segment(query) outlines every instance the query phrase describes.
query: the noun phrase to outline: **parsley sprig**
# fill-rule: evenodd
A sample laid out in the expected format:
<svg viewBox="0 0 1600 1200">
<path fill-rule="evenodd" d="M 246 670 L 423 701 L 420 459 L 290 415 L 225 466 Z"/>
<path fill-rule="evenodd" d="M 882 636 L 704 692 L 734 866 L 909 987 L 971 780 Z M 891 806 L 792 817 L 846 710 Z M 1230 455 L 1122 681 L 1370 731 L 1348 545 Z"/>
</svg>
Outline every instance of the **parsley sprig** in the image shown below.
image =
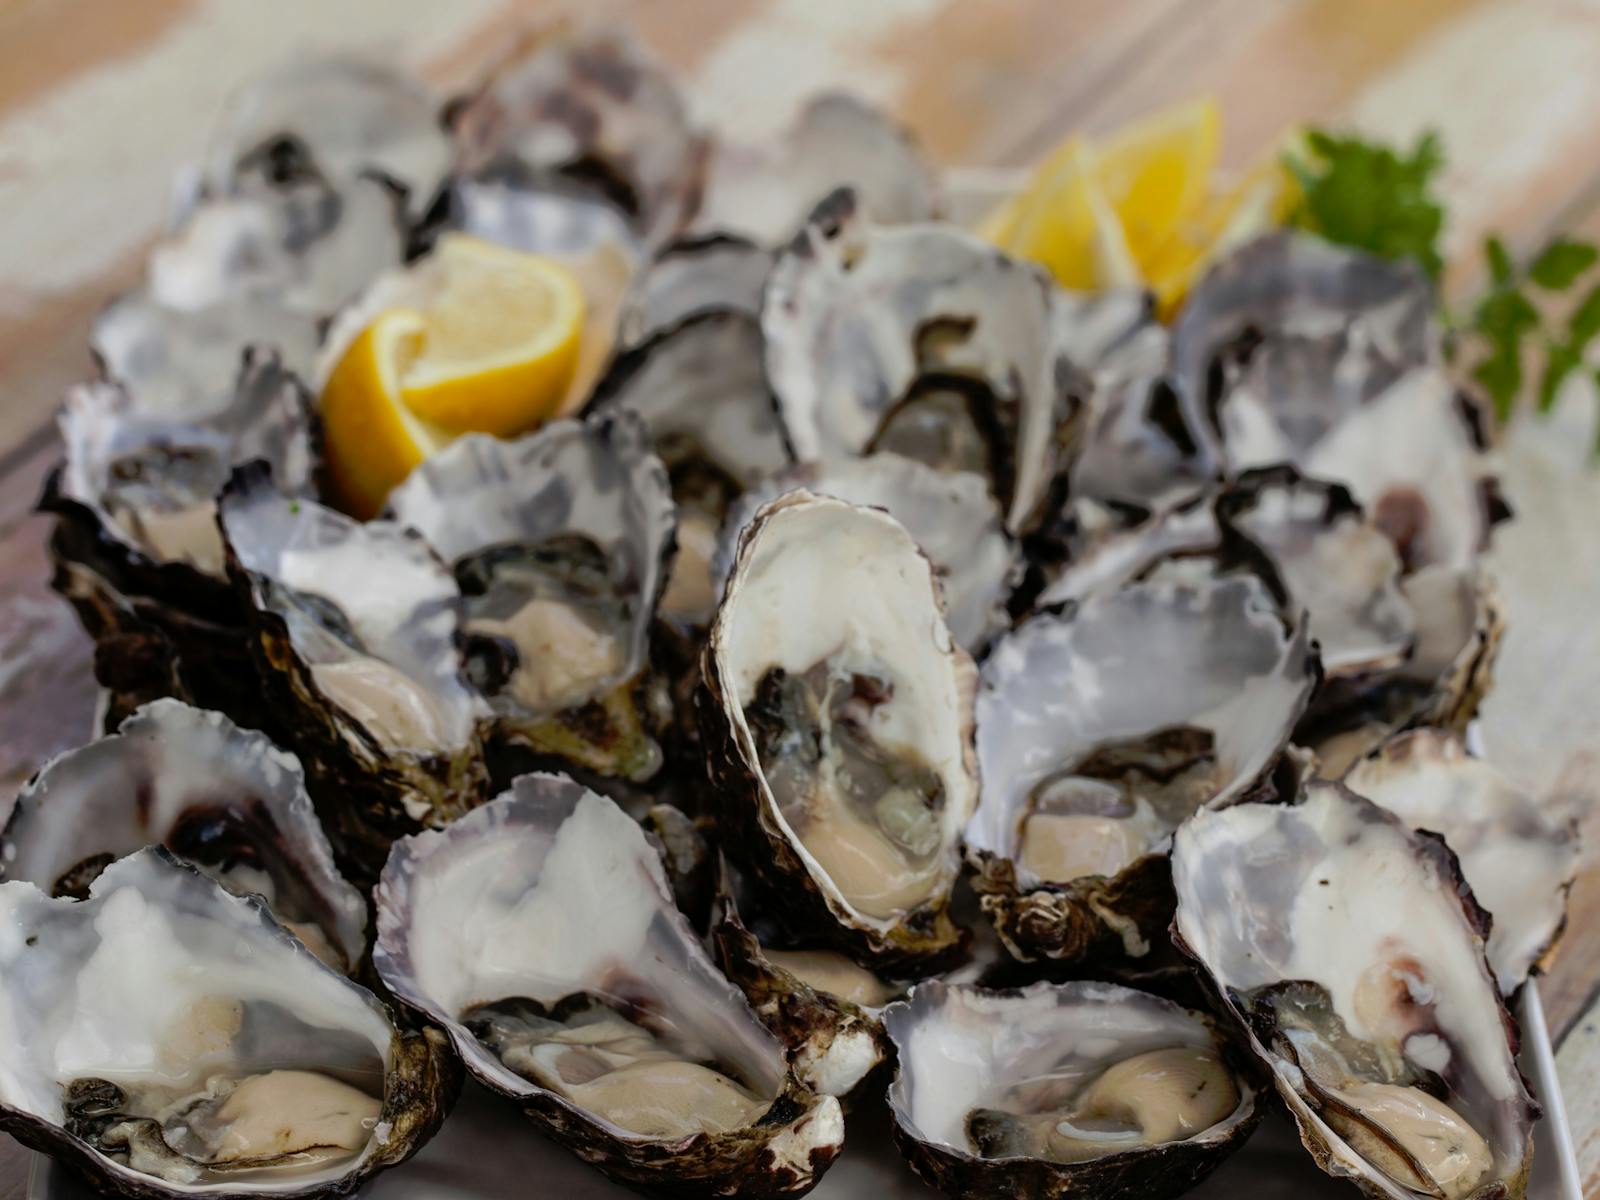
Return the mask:
<svg viewBox="0 0 1600 1200">
<path fill-rule="evenodd" d="M 1462 315 L 1443 314 L 1456 357 L 1470 360 L 1472 377 L 1489 393 L 1500 420 L 1508 419 L 1524 387 L 1526 360 L 1537 356 L 1542 362 L 1535 402 L 1541 411 L 1550 409 L 1562 382 L 1585 367 L 1585 352 L 1600 334 L 1600 283 L 1592 283 L 1562 320 L 1549 315 L 1557 298 L 1572 292 L 1600 261 L 1600 250 L 1587 242 L 1565 237 L 1554 239 L 1520 272 L 1500 238 L 1490 237 L 1484 245 L 1490 279 L 1486 293 Z M 1436 281 L 1444 264 L 1438 245 L 1447 214 L 1433 187 L 1445 161 L 1440 138 L 1430 131 L 1408 152 L 1358 138 L 1314 129 L 1307 132 L 1300 149 L 1285 156 L 1285 165 L 1302 188 L 1303 200 L 1291 218 L 1293 224 L 1331 240 L 1391 259 L 1412 258 Z"/>
</svg>

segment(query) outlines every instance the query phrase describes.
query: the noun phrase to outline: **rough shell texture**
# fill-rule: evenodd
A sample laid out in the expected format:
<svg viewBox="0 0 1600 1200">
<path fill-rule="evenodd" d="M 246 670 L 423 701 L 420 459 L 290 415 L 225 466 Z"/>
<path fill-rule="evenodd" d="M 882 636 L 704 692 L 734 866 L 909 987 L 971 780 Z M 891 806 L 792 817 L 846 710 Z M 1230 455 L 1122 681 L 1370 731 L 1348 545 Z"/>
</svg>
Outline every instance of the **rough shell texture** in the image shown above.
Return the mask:
<svg viewBox="0 0 1600 1200">
<path fill-rule="evenodd" d="M 414 836 L 397 845 L 375 894 L 379 927 L 373 962 L 397 997 L 446 1030 L 470 1070 L 489 1087 L 516 1100 L 547 1133 L 614 1178 L 655 1194 L 689 1197 L 723 1194 L 757 1197 L 804 1194 L 838 1154 L 844 1130 L 837 1101 L 808 1092 L 788 1073 L 781 1048 L 733 986 L 715 968 L 675 903 L 658 854 L 635 824 L 612 803 L 563 776 L 520 776 L 510 792 L 443 830 Z M 518 994 L 549 1003 L 576 992 L 627 995 L 641 1011 L 656 1012 L 694 1033 L 773 1102 L 757 1123 L 742 1129 L 663 1140 L 632 1134 L 514 1072 L 460 1022 L 466 1007 Z"/>
<path fill-rule="evenodd" d="M 1518 788 L 1488 763 L 1471 756 L 1459 734 L 1421 728 L 1395 737 L 1356 765 L 1344 776 L 1344 786 L 1393 812 L 1412 827 L 1440 833 L 1458 857 L 1464 878 L 1493 919 L 1486 953 L 1504 994 L 1510 995 L 1550 956 L 1566 920 L 1566 897 L 1577 871 L 1581 851 L 1575 824 L 1549 816 L 1534 797 Z"/>
<path fill-rule="evenodd" d="M 766 479 L 743 496 L 724 523 L 714 574 L 720 584 L 730 569 L 740 533 L 761 507 L 787 492 L 800 489 L 887 511 L 900 522 L 933 564 L 940 579 L 947 623 L 954 638 L 974 655 L 1010 621 L 1005 606 L 1023 573 L 1020 549 L 1004 532 L 999 511 L 984 478 L 969 472 L 942 472 L 896 454 L 880 453 L 857 459 L 843 459 L 831 463 L 798 465 Z"/>
<path fill-rule="evenodd" d="M 791 449 L 800 461 L 826 461 L 877 449 L 889 419 L 937 394 L 959 401 L 983 445 L 987 461 L 970 465 L 988 471 L 1012 532 L 1037 523 L 1070 457 L 1087 381 L 1058 342 L 1057 292 L 1040 269 L 1012 260 L 955 227 L 929 224 L 873 228 L 854 193 L 844 188 L 823 201 L 783 253 L 770 277 L 763 312 L 767 370 Z"/>
<path fill-rule="evenodd" d="M 52 895 L 80 895 L 90 882 L 86 874 L 149 845 L 160 844 L 207 873 L 225 877 L 242 868 L 240 882 L 263 894 L 281 922 L 304 921 L 318 928 L 348 968 L 355 968 L 365 954 L 366 908 L 362 896 L 338 875 L 327 839 L 306 793 L 300 764 L 258 732 L 240 729 L 219 713 L 197 710 L 175 700 L 157 700 L 124 720 L 118 733 L 57 757 L 40 771 L 20 793 L 0 843 L 0 880 L 27 880 Z"/>
<path fill-rule="evenodd" d="M 991 991 L 930 981 L 917 986 L 909 998 L 885 1009 L 884 1020 L 900 1063 L 888 1095 L 896 1143 L 916 1174 L 948 1195 L 1008 1196 L 1023 1200 L 1063 1200 L 1083 1196 L 1120 1200 L 1174 1197 L 1207 1177 L 1254 1132 L 1264 1112 L 1243 1055 L 1208 1018 L 1153 995 L 1105 982 L 1038 983 L 1017 991 Z M 985 1093 L 1009 1075 L 1028 1076 L 1051 1070 L 1051 1061 L 1120 1053 L 1126 1056 L 1177 1044 L 1215 1048 L 1234 1072 L 1240 1103 L 1225 1120 L 1182 1141 L 1065 1164 L 1024 1157 L 983 1158 L 960 1143 L 962 1115 L 983 1103 Z"/>
<path fill-rule="evenodd" d="M 775 257 L 771 251 L 743 238 L 723 233 L 680 238 L 669 244 L 643 268 L 633 282 L 619 316 L 618 349 L 629 349 L 694 317 L 708 313 L 742 314 L 754 320 L 759 318 L 762 294 Z"/>
<path fill-rule="evenodd" d="M 1073 961 L 1112 948 L 1140 956 L 1170 917 L 1170 892 L 1165 881 L 1167 839 L 1184 814 L 1150 809 L 1151 780 L 1132 786 L 1142 853 L 1111 877 L 1089 874 L 1065 883 L 1042 880 L 1017 862 L 1022 826 L 1039 787 L 1058 773 L 1075 773 L 1104 746 L 1190 726 L 1209 733 L 1212 778 L 1184 804 L 1216 808 L 1239 800 L 1265 782 L 1319 679 L 1318 661 L 1304 620 L 1289 623 L 1267 585 L 1254 575 L 1240 574 L 1200 583 L 1155 579 L 1095 595 L 1030 619 L 996 645 L 982 667 L 977 709 L 979 762 L 985 797 L 965 836 L 983 906 L 1013 955 Z"/>
<path fill-rule="evenodd" d="M 946 911 L 959 866 L 959 832 L 978 801 L 971 706 L 977 677 L 969 655 L 953 642 L 942 617 L 933 567 L 899 524 L 886 514 L 799 490 L 763 508 L 746 528 L 702 658 L 703 688 L 696 700 L 728 851 L 770 909 L 798 935 L 882 967 L 931 962 L 956 950 L 963 936 Z M 924 902 L 894 918 L 870 919 L 855 909 L 803 845 L 779 809 L 744 712 L 759 679 L 774 666 L 800 673 L 843 647 L 891 668 L 898 712 L 918 709 L 914 722 L 902 715 L 897 722 L 939 774 L 943 790 L 936 887 Z"/>
<path fill-rule="evenodd" d="M 659 768 L 660 750 L 653 742 L 644 698 L 651 626 L 674 554 L 675 513 L 665 468 L 652 451 L 643 425 L 627 412 L 582 420 L 556 420 L 513 442 L 482 435 L 464 436 L 420 465 L 390 496 L 388 511 L 398 523 L 419 531 L 457 572 L 480 557 L 536 550 L 561 538 L 580 537 L 602 553 L 609 584 L 628 600 L 624 644 L 615 668 L 583 684 L 582 698 L 555 711 L 529 708 L 507 689 L 490 696 L 498 734 L 590 769 L 641 781 Z M 476 598 L 466 598 L 466 625 L 470 632 Z"/>
<path fill-rule="evenodd" d="M 235 473 L 219 504 L 234 582 L 249 602 L 261 675 L 282 713 L 294 748 L 306 767 L 317 798 L 338 797 L 324 814 L 337 846 L 365 872 L 375 873 L 395 836 L 451 819 L 481 800 L 486 781 L 478 742 L 482 701 L 460 676 L 457 646 L 461 600 L 452 574 L 417 535 L 388 522 L 358 523 L 313 502 L 290 499 L 276 490 L 265 470 L 246 468 Z M 315 679 L 313 667 L 371 657 L 395 669 L 437 705 L 441 738 L 439 746 L 410 748 L 389 744 L 353 712 L 334 703 Z"/>
<path fill-rule="evenodd" d="M 908 132 L 894 125 L 884 114 L 850 94 L 822 94 L 809 101 L 782 135 L 765 146 L 744 146 L 721 140 L 713 146 L 704 202 L 695 224 L 699 228 L 734 233 L 767 245 L 781 244 L 792 236 L 817 202 L 840 186 L 856 191 L 869 218 L 880 225 L 927 221 L 938 215 L 938 191 L 934 175 Z"/>
<path fill-rule="evenodd" d="M 338 1030 L 335 1054 L 348 1057 L 354 1049 L 384 1063 L 382 1135 L 377 1135 L 355 1162 L 277 1187 L 213 1186 L 203 1193 L 225 1200 L 268 1194 L 282 1198 L 353 1195 L 375 1174 L 408 1158 L 434 1134 L 455 1100 L 461 1073 L 439 1033 L 403 1031 L 374 995 L 322 964 L 270 917 L 260 899 L 233 896 L 157 847 L 121 859 L 99 876 L 87 900 L 51 899 L 26 882 L 0 883 L 0 908 L 13 935 L 3 953 L 0 996 L 9 1029 L 5 1081 L 0 1090 L 0 1129 L 65 1162 L 100 1190 L 143 1200 L 170 1200 L 174 1195 L 195 1193 L 121 1165 L 62 1129 L 59 1070 L 92 1074 L 96 1068 L 152 1069 L 161 1040 L 216 980 L 226 980 L 234 999 L 261 1006 L 267 1020 L 302 1017 L 323 1036 Z M 337 1068 L 342 1059 L 321 1060 L 314 1036 L 301 1041 L 287 1059 L 295 1066 Z M 282 1067 L 286 1040 L 254 1069 Z M 76 1062 L 59 1066 L 44 1056 L 81 1050 Z M 108 1063 L 106 1047 L 117 1047 L 117 1061 Z M 136 992 L 145 1002 L 125 1003 Z"/>
<path fill-rule="evenodd" d="M 1178 900 L 1173 937 L 1208 973 L 1228 1009 L 1248 1032 L 1252 1049 L 1270 1070 L 1305 1144 L 1323 1170 L 1388 1200 L 1413 1200 L 1415 1195 L 1358 1155 L 1328 1124 L 1308 1096 L 1307 1073 L 1288 1057 L 1271 1009 L 1255 1007 L 1251 993 L 1287 981 L 1320 987 L 1348 1035 L 1429 1074 L 1445 1088 L 1445 1100 L 1485 1139 L 1494 1167 L 1471 1193 L 1474 1197 L 1521 1196 L 1525 1187 L 1538 1108 L 1516 1066 L 1517 1034 L 1483 953 L 1489 922 L 1461 875 L 1456 858 L 1438 836 L 1410 832 L 1397 817 L 1334 783 L 1316 782 L 1294 806 L 1247 804 L 1199 814 L 1178 831 L 1172 865 Z"/>
</svg>

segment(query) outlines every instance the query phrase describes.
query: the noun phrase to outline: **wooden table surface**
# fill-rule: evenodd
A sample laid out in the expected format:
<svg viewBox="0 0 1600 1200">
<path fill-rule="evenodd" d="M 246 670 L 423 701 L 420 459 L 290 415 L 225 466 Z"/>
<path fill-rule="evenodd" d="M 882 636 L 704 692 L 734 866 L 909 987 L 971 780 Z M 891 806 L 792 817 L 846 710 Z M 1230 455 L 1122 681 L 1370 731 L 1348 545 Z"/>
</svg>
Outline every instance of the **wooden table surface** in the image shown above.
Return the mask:
<svg viewBox="0 0 1600 1200">
<path fill-rule="evenodd" d="M 1451 292 L 1468 296 L 1482 277 L 1478 243 L 1491 230 L 1526 255 L 1557 229 L 1600 234 L 1600 4 L 1592 0 L 596 0 L 339 0 L 0 0 L 0 639 L 0 793 L 8 795 L 46 756 L 86 739 L 93 703 L 87 645 L 68 610 L 46 590 L 41 521 L 29 512 L 55 451 L 52 414 L 64 386 L 88 373 L 87 326 L 98 306 L 140 277 L 143 249 L 163 222 L 174 174 L 198 155 L 208 123 L 233 83 L 308 50 L 360 50 L 408 64 L 444 90 L 469 81 L 517 29 L 566 13 L 627 22 L 683 74 L 698 113 L 747 137 L 778 129 L 799 100 L 821 86 L 847 86 L 883 103 L 917 131 L 933 158 L 949 164 L 1024 165 L 1070 130 L 1104 131 L 1167 102 L 1211 92 L 1224 107 L 1226 163 L 1249 164 L 1291 124 L 1310 120 L 1406 141 L 1430 126 L 1446 137 Z M 1511 632 L 1484 722 L 1490 757 L 1529 785 L 1569 805 L 1600 837 L 1600 635 L 1600 477 L 1585 460 L 1595 399 L 1580 383 L 1565 398 L 1560 422 L 1516 425 L 1503 448 L 1509 491 L 1522 519 L 1499 535 L 1494 562 L 1510 607 Z M 1541 986 L 1560 1047 L 1559 1062 L 1587 1192 L 1600 1197 L 1600 868 L 1591 852 L 1561 956 Z M 8 1140 L 0 1157 L 0 1200 L 21 1195 L 22 1157 Z"/>
</svg>

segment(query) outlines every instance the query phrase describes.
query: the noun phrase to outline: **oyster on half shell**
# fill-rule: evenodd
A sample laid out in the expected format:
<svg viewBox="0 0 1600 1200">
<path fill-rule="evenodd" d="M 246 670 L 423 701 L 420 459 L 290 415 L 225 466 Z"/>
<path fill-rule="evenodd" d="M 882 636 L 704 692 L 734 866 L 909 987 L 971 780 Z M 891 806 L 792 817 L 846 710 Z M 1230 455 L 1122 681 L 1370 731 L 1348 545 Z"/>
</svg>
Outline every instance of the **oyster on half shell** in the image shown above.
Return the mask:
<svg viewBox="0 0 1600 1200">
<path fill-rule="evenodd" d="M 1043 957 L 1071 962 L 1110 949 L 1141 956 L 1172 915 L 1166 855 L 1173 832 L 1196 811 L 1237 802 L 1262 783 L 1276 762 L 1317 683 L 1320 669 L 1304 618 L 1288 621 L 1267 582 L 1253 573 L 1227 573 L 1197 580 L 1157 576 L 1037 614 L 998 642 L 982 666 L 977 705 L 977 750 L 985 797 L 964 835 L 981 901 L 1011 953 L 1025 960 Z"/>
<path fill-rule="evenodd" d="M 158 847 L 116 861 L 95 880 L 86 899 L 51 898 L 27 881 L 0 883 L 0 915 L 7 933 L 0 945 L 0 1007 L 7 1033 L 0 1054 L 0 1126 L 26 1143 L 59 1156 L 102 1190 L 145 1200 L 190 1196 L 350 1196 L 374 1174 L 405 1159 L 433 1134 L 452 1102 L 459 1075 L 440 1034 L 404 1032 L 374 995 L 317 960 L 252 898 L 236 897 Z"/>
<path fill-rule="evenodd" d="M 994 991 L 930 980 L 884 1011 L 884 1020 L 897 1052 L 898 1070 L 888 1095 L 896 1142 L 918 1176 L 949 1195 L 1002 1195 L 1027 1200 L 1057 1200 L 1090 1195 L 1107 1200 L 1172 1197 L 1202 1181 L 1247 1139 L 1264 1111 L 1245 1056 L 1209 1018 L 1153 995 L 1105 982 L 1037 983 L 1018 991 Z"/>
<path fill-rule="evenodd" d="M 378 916 L 375 968 L 397 997 L 446 1030 L 470 1070 L 490 1088 L 516 1101 L 551 1136 L 617 1180 L 664 1196 L 782 1196 L 806 1193 L 840 1150 L 844 1129 L 838 1101 L 803 1087 L 788 1068 L 783 1048 L 732 984 L 717 971 L 674 901 L 659 855 L 639 827 L 612 802 L 560 775 L 525 775 L 507 793 L 442 830 L 416 835 L 397 844 L 375 893 Z"/>
<path fill-rule="evenodd" d="M 881 965 L 924 962 L 955 950 L 962 936 L 946 910 L 960 866 L 959 835 L 978 802 L 971 740 L 974 667 L 945 624 L 934 568 L 901 525 L 884 512 L 797 490 L 765 506 L 746 527 L 704 652 L 699 706 L 727 851 L 755 888 L 761 904 L 797 936 Z"/>
<path fill-rule="evenodd" d="M 1525 1190 L 1537 1109 L 1516 1066 L 1516 1034 L 1484 954 L 1487 923 L 1442 839 L 1409 831 L 1399 818 L 1334 783 L 1312 782 L 1297 805 L 1244 804 L 1199 814 L 1178 830 L 1172 871 L 1178 900 L 1173 936 L 1210 976 L 1228 1009 L 1240 1022 L 1295 1120 L 1303 1143 L 1323 1170 L 1388 1200 L 1520 1197 Z"/>
<path fill-rule="evenodd" d="M 21 791 L 0 842 L 0 880 L 27 880 L 52 896 L 84 897 L 99 874 L 113 861 L 158 843 L 237 894 L 262 896 L 274 916 L 321 960 L 349 974 L 365 954 L 366 908 L 361 894 L 338 874 L 330 847 L 307 794 L 301 765 L 259 733 L 237 727 L 223 716 L 165 698 L 144 706 L 123 722 L 118 732 L 60 756 L 45 766 Z"/>
</svg>

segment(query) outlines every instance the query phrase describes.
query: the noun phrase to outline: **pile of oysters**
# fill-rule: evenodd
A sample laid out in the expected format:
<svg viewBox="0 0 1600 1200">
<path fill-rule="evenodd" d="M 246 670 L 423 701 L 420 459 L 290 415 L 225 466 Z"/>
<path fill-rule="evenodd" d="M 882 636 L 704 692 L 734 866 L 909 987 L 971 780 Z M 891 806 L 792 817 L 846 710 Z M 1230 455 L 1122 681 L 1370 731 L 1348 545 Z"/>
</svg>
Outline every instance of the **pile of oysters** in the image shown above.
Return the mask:
<svg viewBox="0 0 1600 1200">
<path fill-rule="evenodd" d="M 845 1111 L 885 1105 L 909 1169 L 949 1195 L 1172 1197 L 1206 1177 L 1276 1108 L 1322 1170 L 1383 1198 L 1520 1197 L 1539 1111 L 1516 1067 L 1517 1028 L 1505 1005 L 1552 949 L 1577 861 L 1574 832 L 1466 748 L 1504 622 L 1480 557 L 1500 517 L 1484 412 L 1445 370 L 1433 294 L 1420 271 L 1284 232 L 1228 248 L 1167 327 L 1143 293 L 1072 294 L 948 220 L 962 201 L 890 120 L 847 96 L 817 98 L 781 139 L 745 146 L 697 125 L 672 78 L 625 36 L 562 29 L 518 44 L 475 91 L 442 105 L 419 84 L 376 65 L 309 61 L 242 91 L 221 118 L 173 231 L 152 250 L 145 284 L 104 310 L 92 333 L 98 377 L 71 391 L 60 420 L 65 456 L 47 488 L 56 584 L 96 640 L 105 736 L 48 764 L 22 791 L 0 850 L 0 1126 L 121 1196 L 345 1196 L 415 1152 L 445 1120 L 465 1071 L 598 1171 L 661 1196 L 803 1195 L 845 1146 Z M 513 441 L 469 434 L 421 465 L 368 523 L 331 506 L 313 397 L 385 274 L 460 232 L 564 261 L 584 281 L 592 316 L 569 414 Z"/>
</svg>

